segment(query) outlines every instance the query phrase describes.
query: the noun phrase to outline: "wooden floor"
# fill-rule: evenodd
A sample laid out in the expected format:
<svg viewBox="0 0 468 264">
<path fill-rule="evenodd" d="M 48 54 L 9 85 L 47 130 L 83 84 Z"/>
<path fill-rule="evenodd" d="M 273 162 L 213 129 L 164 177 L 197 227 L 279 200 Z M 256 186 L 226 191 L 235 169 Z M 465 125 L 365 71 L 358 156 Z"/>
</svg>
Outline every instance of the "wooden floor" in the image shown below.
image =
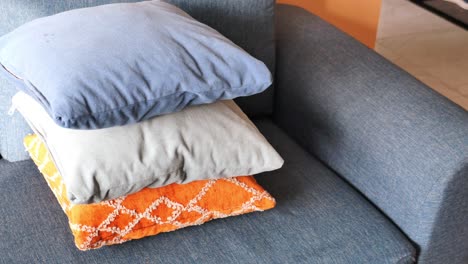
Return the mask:
<svg viewBox="0 0 468 264">
<path fill-rule="evenodd" d="M 375 50 L 404 69 L 423 82 L 437 91 L 468 110 L 468 31 L 407 0 L 382 0 L 382 7 Z"/>
</svg>

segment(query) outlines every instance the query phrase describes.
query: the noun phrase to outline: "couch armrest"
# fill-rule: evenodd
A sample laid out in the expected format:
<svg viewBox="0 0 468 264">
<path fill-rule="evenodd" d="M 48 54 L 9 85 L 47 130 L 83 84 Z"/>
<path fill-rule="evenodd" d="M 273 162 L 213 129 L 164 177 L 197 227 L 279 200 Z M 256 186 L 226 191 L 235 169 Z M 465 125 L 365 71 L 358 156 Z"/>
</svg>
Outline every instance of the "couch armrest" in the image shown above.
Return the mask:
<svg viewBox="0 0 468 264">
<path fill-rule="evenodd" d="M 277 60 L 275 110 L 275 121 L 310 152 L 325 162 L 358 189 L 400 227 L 420 249 L 419 262 L 424 263 L 468 263 L 468 113 L 374 52 L 337 29 L 302 9 L 285 5 L 277 5 Z"/>
</svg>

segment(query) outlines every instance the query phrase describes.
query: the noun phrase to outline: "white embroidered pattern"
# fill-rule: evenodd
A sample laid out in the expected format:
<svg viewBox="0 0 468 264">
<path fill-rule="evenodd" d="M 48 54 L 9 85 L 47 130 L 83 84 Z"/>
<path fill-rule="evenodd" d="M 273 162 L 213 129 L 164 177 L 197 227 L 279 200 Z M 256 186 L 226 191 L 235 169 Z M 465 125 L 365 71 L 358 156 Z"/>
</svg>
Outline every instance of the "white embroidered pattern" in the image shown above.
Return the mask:
<svg viewBox="0 0 468 264">
<path fill-rule="evenodd" d="M 134 209 L 123 206 L 126 196 L 100 203 L 113 209 L 113 211 L 96 227 L 73 223 L 69 222 L 72 231 L 86 232 L 88 234 L 84 243 L 77 245 L 79 249 L 84 250 L 96 248 L 106 245 L 122 243 L 131 240 L 125 238 L 141 220 L 145 219 L 152 222 L 156 225 L 170 224 L 177 227 L 177 229 L 189 226 L 200 225 L 211 219 L 222 218 L 238 215 L 254 211 L 263 211 L 254 204 L 263 199 L 267 199 L 274 202 L 274 198 L 269 195 L 266 191 L 259 191 L 234 178 L 224 178 L 226 179 L 212 180 L 208 181 L 201 189 L 186 205 L 173 201 L 167 197 L 161 196 L 152 202 L 143 212 L 139 213 Z M 242 204 L 240 208 L 227 214 L 218 211 L 208 210 L 198 204 L 216 182 L 217 181 L 225 181 L 235 185 L 250 194 L 250 199 Z M 39 169 L 46 179 L 48 183 L 56 181 L 61 177 L 57 172 L 50 176 L 44 169 L 53 162 L 48 156 L 39 158 L 41 142 L 37 136 L 29 145 L 28 150 Z M 124 228 L 120 228 L 112 225 L 118 216 L 124 215 L 134 220 L 128 222 Z M 184 212 L 194 212 L 200 215 L 195 221 L 185 222 L 179 218 Z M 158 206 L 164 205 L 172 210 L 172 214 L 164 219 L 157 215 Z M 94 239 L 99 236 L 100 232 L 107 232 L 116 236 L 110 240 L 93 242 Z M 49 184 L 49 186 L 57 198 L 64 196 L 64 184 L 60 184 L 59 187 L 55 188 Z M 69 203 L 61 203 L 64 212 L 69 212 L 75 205 Z"/>
</svg>

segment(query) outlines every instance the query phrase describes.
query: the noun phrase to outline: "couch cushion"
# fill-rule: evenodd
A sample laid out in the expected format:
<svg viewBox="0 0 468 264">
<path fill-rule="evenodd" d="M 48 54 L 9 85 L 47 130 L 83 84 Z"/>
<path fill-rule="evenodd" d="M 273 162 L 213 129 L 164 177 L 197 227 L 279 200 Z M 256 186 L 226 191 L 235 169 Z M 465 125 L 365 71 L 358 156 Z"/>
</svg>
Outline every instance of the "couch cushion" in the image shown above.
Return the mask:
<svg viewBox="0 0 468 264">
<path fill-rule="evenodd" d="M 285 159 L 285 166 L 280 170 L 259 175 L 256 179 L 277 199 L 277 207 L 269 211 L 214 221 L 199 227 L 192 227 L 116 246 L 108 247 L 82 254 L 74 246 L 66 219 L 53 195 L 31 161 L 15 163 L 0 162 L 0 204 L 0 254 L 7 263 L 48 262 L 52 259 L 64 263 L 140 263 L 144 262 L 161 263 L 413 263 L 415 249 L 400 231 L 364 198 L 339 177 L 317 160 L 304 151 L 270 121 L 263 120 L 255 123 Z"/>
</svg>

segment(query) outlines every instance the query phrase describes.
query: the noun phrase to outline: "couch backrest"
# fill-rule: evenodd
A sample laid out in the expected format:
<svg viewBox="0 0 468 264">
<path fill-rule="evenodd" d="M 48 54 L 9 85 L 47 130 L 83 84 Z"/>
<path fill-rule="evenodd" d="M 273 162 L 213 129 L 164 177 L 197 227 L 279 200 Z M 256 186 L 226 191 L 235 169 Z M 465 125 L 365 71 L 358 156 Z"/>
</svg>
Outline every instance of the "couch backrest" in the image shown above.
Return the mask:
<svg viewBox="0 0 468 264">
<path fill-rule="evenodd" d="M 216 29 L 255 57 L 265 62 L 273 73 L 275 64 L 274 31 L 274 12 L 275 0 L 269 0 L 167 0 L 167 2 L 174 4 L 182 9 L 198 20 Z M 31 20 L 41 17 L 51 15 L 71 9 L 121 2 L 137 2 L 141 0 L 0 0 L 0 36 Z M 237 99 L 238 104 L 250 115 L 271 114 L 273 105 L 273 89 L 269 89 L 262 94 L 246 98 Z M 13 87 L 0 87 L 0 89 L 12 89 Z M 5 86 L 5 82 L 0 83 Z"/>
</svg>

